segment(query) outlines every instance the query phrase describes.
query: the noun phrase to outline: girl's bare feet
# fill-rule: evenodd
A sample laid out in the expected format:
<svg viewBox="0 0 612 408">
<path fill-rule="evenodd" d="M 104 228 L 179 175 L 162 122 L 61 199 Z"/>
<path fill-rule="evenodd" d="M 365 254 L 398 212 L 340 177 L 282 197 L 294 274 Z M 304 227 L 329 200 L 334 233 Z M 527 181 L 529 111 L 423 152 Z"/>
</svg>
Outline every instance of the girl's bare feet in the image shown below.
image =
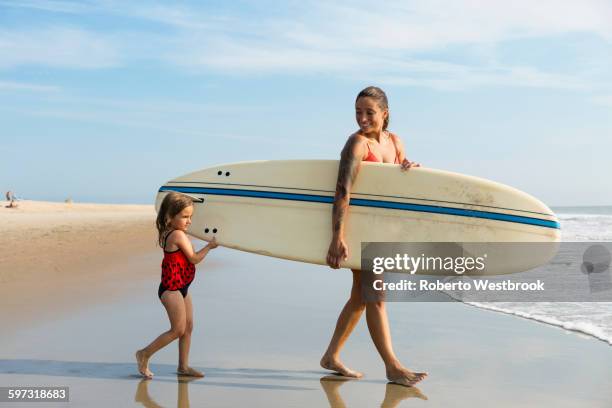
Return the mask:
<svg viewBox="0 0 612 408">
<path fill-rule="evenodd" d="M 394 383 L 401 385 L 408 386 L 412 386 L 427 377 L 427 373 L 413 372 L 402 366 L 398 364 L 398 366 L 387 368 L 386 375 L 388 380 Z"/>
<path fill-rule="evenodd" d="M 197 377 L 201 378 L 205 376 L 205 374 L 193 368 L 189 367 L 185 367 L 183 368 L 178 368 L 177 370 L 177 374 L 184 376 Z"/>
<path fill-rule="evenodd" d="M 150 379 L 152 378 L 154 374 L 149 370 L 148 365 L 148 357 L 146 357 L 143 350 L 138 350 L 135 354 L 135 356 L 140 374 L 144 377 Z"/>
<path fill-rule="evenodd" d="M 364 375 L 360 372 L 352 370 L 345 366 L 339 359 L 335 359 L 326 355 L 324 355 L 320 362 L 321 367 L 335 372 L 343 376 L 351 378 L 360 378 Z"/>
</svg>

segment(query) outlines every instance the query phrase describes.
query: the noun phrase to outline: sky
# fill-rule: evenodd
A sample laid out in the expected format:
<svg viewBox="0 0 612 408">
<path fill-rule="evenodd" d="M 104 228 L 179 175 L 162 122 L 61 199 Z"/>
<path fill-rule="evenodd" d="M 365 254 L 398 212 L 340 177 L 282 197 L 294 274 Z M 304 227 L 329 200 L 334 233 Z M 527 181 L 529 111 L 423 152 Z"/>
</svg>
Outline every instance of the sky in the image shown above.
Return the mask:
<svg viewBox="0 0 612 408">
<path fill-rule="evenodd" d="M 0 0 L 0 189 L 26 199 L 61 201 L 69 197 L 78 202 L 152 203 L 159 185 L 177 176 L 221 163 L 274 159 L 337 159 L 347 137 L 356 130 L 353 101 L 360 90 L 372 84 L 385 89 L 390 101 L 390 130 L 402 137 L 409 158 L 430 167 L 482 177 L 516 187 L 551 205 L 612 205 L 612 1 L 519 0 L 399 1 L 233 1 L 164 2 Z"/>
</svg>

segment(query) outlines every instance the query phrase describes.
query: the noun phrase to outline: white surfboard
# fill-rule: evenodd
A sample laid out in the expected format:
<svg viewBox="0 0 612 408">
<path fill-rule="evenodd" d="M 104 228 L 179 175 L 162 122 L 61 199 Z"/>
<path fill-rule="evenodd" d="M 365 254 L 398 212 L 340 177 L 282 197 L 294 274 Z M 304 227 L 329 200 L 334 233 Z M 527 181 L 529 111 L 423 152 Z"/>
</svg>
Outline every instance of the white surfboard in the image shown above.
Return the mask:
<svg viewBox="0 0 612 408">
<path fill-rule="evenodd" d="M 502 184 L 474 177 L 428 168 L 415 168 L 403 173 L 398 165 L 364 162 L 353 186 L 346 228 L 346 242 L 349 248 L 349 258 L 340 266 L 359 270 L 361 261 L 360 250 L 362 242 L 557 242 L 561 239 L 558 219 L 547 206 L 530 195 Z M 215 237 L 222 246 L 274 257 L 324 265 L 332 233 L 332 208 L 339 162 L 335 160 L 293 160 L 245 162 L 214 166 L 173 179 L 160 187 L 156 202 L 156 210 L 168 191 L 182 192 L 194 198 L 194 212 L 189 234 L 207 241 Z M 495 273 L 507 273 L 538 266 L 553 256 L 549 253 L 530 259 L 517 260 L 505 270 Z"/>
</svg>

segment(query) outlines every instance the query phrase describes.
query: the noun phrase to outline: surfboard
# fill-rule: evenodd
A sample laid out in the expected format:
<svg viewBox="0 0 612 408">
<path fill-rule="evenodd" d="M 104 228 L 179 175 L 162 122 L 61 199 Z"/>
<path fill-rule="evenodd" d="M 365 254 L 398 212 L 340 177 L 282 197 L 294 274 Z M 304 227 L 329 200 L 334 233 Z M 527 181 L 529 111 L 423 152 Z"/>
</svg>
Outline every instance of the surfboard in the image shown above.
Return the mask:
<svg viewBox="0 0 612 408">
<path fill-rule="evenodd" d="M 402 172 L 399 165 L 363 162 L 352 189 L 345 238 L 350 256 L 340 266 L 355 269 L 361 268 L 361 242 L 503 242 L 554 243 L 560 241 L 560 225 L 554 213 L 543 203 L 530 195 L 511 187 L 481 178 L 428 168 L 414 168 Z M 332 237 L 332 208 L 339 164 L 337 160 L 277 160 L 223 164 L 196 171 L 169 181 L 161 186 L 156 197 L 156 210 L 168 191 L 178 191 L 194 198 L 194 212 L 188 233 L 207 242 L 215 237 L 221 246 L 263 255 L 316 264 L 325 264 L 327 251 Z M 543 254 L 516 261 L 505 270 L 494 273 L 508 273 L 545 263 L 553 254 Z"/>
</svg>

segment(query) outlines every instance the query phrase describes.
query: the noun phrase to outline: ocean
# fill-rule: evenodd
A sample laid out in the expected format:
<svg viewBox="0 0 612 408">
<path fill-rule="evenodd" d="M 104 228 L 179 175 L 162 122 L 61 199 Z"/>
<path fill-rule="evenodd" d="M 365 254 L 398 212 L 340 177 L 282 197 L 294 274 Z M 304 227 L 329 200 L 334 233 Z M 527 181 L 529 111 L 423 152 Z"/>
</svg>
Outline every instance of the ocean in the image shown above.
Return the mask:
<svg viewBox="0 0 612 408">
<path fill-rule="evenodd" d="M 489 310 L 510 314 L 552 325 L 591 336 L 612 345 L 612 302 L 506 302 L 484 303 L 469 302 L 470 305 Z M 562 240 L 566 242 L 593 242 L 612 241 L 612 206 L 586 206 L 582 207 L 558 207 L 552 208 L 557 215 L 561 224 Z"/>
</svg>

